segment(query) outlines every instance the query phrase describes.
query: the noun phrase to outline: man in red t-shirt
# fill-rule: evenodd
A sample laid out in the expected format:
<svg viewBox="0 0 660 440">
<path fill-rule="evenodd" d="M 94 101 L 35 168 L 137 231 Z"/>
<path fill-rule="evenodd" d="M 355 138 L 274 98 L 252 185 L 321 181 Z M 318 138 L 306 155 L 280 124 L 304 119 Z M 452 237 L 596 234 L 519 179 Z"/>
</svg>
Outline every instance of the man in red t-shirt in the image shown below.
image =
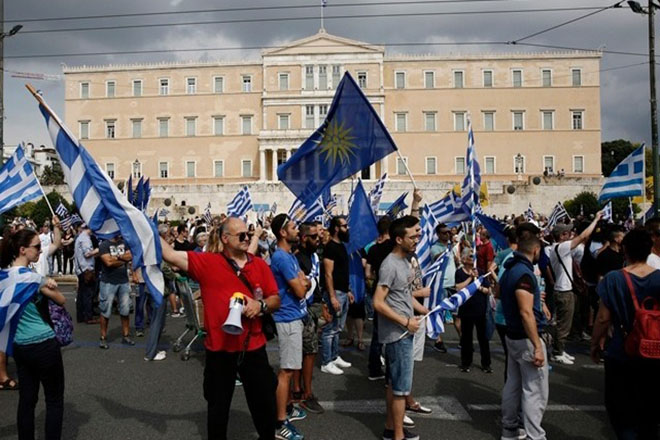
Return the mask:
<svg viewBox="0 0 660 440">
<path fill-rule="evenodd" d="M 495 256 L 493 246 L 491 242 L 490 235 L 486 228 L 482 228 L 479 234 L 482 243 L 477 246 L 477 268 L 480 274 L 484 274 L 488 272 L 489 267 L 494 260 Z"/>
<path fill-rule="evenodd" d="M 200 283 L 204 312 L 206 359 L 204 374 L 204 396 L 208 403 L 208 415 L 207 422 L 209 439 L 226 439 L 229 414 L 237 371 L 241 378 L 253 421 L 261 440 L 274 440 L 275 426 L 275 402 L 276 378 L 269 364 L 265 348 L 266 339 L 263 333 L 260 315 L 274 312 L 280 305 L 277 284 L 268 266 L 262 259 L 247 253 L 250 238 L 245 223 L 238 218 L 230 218 L 217 230 L 224 249 L 223 254 L 176 251 L 161 239 L 163 260 L 186 272 Z M 237 292 L 243 293 L 246 301 L 241 322 L 243 330 L 241 335 L 233 335 L 223 332 L 222 327 L 228 316 L 231 296 Z M 238 275 L 239 270 L 250 285 L 246 285 Z"/>
</svg>

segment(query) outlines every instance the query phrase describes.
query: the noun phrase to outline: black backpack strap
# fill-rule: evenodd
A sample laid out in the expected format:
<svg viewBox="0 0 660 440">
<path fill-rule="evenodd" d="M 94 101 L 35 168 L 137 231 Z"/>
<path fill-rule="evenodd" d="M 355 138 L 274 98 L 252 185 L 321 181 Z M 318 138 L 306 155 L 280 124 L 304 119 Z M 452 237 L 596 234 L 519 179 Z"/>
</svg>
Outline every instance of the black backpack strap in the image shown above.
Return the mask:
<svg viewBox="0 0 660 440">
<path fill-rule="evenodd" d="M 573 287 L 573 281 L 562 259 L 559 254 L 558 249 L 559 244 L 558 243 L 555 247 L 555 252 L 559 261 L 567 276 L 571 284 L 572 289 Z"/>
<path fill-rule="evenodd" d="M 241 281 L 248 289 L 254 297 L 254 291 L 250 283 L 247 278 L 242 271 L 242 270 L 238 265 L 235 260 L 231 259 L 222 252 L 220 254 L 234 270 L 237 276 Z"/>
</svg>

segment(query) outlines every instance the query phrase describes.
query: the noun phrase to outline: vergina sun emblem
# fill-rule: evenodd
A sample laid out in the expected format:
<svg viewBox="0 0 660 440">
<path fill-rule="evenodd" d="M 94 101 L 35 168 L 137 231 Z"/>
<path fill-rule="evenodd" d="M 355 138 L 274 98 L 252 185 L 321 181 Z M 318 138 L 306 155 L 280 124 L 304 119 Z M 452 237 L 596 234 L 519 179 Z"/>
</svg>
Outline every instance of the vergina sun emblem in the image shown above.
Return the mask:
<svg viewBox="0 0 660 440">
<path fill-rule="evenodd" d="M 330 162 L 333 168 L 339 160 L 342 166 L 350 163 L 350 156 L 358 158 L 354 150 L 358 147 L 351 141 L 356 138 L 350 135 L 352 127 L 345 128 L 343 122 L 339 123 L 337 119 L 333 119 L 326 127 L 323 133 L 320 141 L 317 141 L 322 153 L 325 153 L 325 163 Z"/>
</svg>

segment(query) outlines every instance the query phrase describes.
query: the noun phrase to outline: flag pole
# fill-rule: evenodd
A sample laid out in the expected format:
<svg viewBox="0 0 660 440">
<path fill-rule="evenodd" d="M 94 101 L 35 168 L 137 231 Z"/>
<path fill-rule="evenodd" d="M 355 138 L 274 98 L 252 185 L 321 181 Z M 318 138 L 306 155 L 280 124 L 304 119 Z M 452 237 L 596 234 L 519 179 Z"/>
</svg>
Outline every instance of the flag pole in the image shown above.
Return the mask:
<svg viewBox="0 0 660 440">
<path fill-rule="evenodd" d="M 55 217 L 55 213 L 51 205 L 43 188 L 40 182 L 38 177 L 35 172 L 33 168 L 32 170 L 39 187 L 48 206 L 53 217 L 54 215 Z"/>
<path fill-rule="evenodd" d="M 396 151 L 399 158 L 404 165 L 404 166 L 409 177 L 413 185 L 414 189 L 418 189 L 418 188 L 415 181 L 413 176 L 407 164 L 407 163 L 402 156 L 399 150 L 397 149 Z"/>
</svg>

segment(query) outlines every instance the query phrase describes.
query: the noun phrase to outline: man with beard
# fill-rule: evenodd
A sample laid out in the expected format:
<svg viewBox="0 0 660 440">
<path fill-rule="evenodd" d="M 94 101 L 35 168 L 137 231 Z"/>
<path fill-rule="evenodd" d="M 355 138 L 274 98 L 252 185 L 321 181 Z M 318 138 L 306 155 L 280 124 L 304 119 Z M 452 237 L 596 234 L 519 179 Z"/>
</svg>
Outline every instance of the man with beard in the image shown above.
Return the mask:
<svg viewBox="0 0 660 440">
<path fill-rule="evenodd" d="M 318 402 L 312 391 L 312 378 L 315 361 L 319 347 L 318 328 L 324 326 L 322 298 L 319 285 L 320 265 L 320 259 L 316 252 L 320 243 L 317 223 L 303 223 L 300 227 L 300 239 L 301 245 L 296 255 L 300 267 L 303 272 L 312 283 L 312 288 L 308 291 L 306 296 L 308 315 L 303 331 L 302 391 L 299 371 L 294 373 L 294 389 L 293 393 L 294 399 L 301 399 L 301 406 L 309 412 L 316 413 L 323 413 L 324 409 Z"/>
<path fill-rule="evenodd" d="M 374 295 L 374 308 L 379 315 L 378 330 L 379 341 L 384 345 L 386 372 L 386 400 L 387 416 L 382 439 L 389 440 L 418 440 L 419 436 L 403 427 L 407 395 L 411 395 L 413 374 L 413 336 L 420 327 L 420 318 L 414 315 L 415 311 L 423 315 L 428 311 L 421 303 L 413 300 L 412 286 L 415 275 L 410 259 L 415 251 L 420 235 L 419 219 L 412 216 L 406 216 L 393 221 L 389 231 L 390 239 L 394 241 L 394 249 L 385 259 L 380 267 L 377 286 Z"/>
<path fill-rule="evenodd" d="M 322 372 L 337 375 L 343 374 L 342 368 L 349 368 L 352 364 L 342 359 L 338 352 L 340 333 L 345 325 L 349 303 L 353 303 L 353 296 L 349 291 L 349 259 L 344 243 L 349 242 L 349 228 L 345 216 L 337 216 L 332 218 L 328 229 L 331 239 L 325 246 L 323 256 L 324 285 L 328 296 L 329 307 L 333 317 L 332 322 L 323 328 L 321 344 L 322 348 Z"/>
<path fill-rule="evenodd" d="M 278 375 L 278 384 L 276 393 L 277 409 L 277 425 L 276 438 L 284 440 L 302 440 L 303 436 L 290 422 L 306 418 L 306 412 L 289 404 L 290 383 L 293 377 L 293 372 L 302 368 L 303 346 L 303 319 L 307 318 L 306 295 L 312 284 L 301 270 L 297 260 L 292 254 L 292 248 L 299 241 L 297 224 L 286 214 L 278 214 L 271 223 L 271 229 L 277 240 L 277 247 L 271 258 L 271 269 L 277 283 L 281 305 L 279 310 L 274 314 L 278 337 L 280 360 L 280 369 Z"/>
</svg>

